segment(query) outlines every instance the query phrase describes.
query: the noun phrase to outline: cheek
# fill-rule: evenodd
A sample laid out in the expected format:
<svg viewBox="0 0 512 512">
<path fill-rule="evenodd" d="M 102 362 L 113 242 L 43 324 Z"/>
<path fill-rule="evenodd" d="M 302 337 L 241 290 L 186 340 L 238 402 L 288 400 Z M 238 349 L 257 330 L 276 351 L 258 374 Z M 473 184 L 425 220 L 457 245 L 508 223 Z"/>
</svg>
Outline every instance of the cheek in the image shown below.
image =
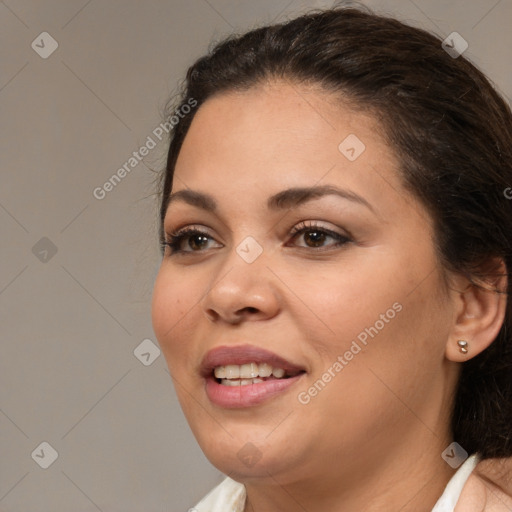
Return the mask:
<svg viewBox="0 0 512 512">
<path fill-rule="evenodd" d="M 390 253 L 380 252 L 378 260 L 349 271 L 345 269 L 323 276 L 317 281 L 300 280 L 300 293 L 307 293 L 308 304 L 312 305 L 319 318 L 309 314 L 300 320 L 307 329 L 307 337 L 319 360 L 315 366 L 315 374 L 320 374 L 333 365 L 340 355 L 348 362 L 342 371 L 346 377 L 353 376 L 342 385 L 358 388 L 358 371 L 367 372 L 371 369 L 398 388 L 404 380 L 413 387 L 418 375 L 438 373 L 443 360 L 444 348 L 450 327 L 451 311 L 440 292 L 439 274 L 431 271 L 435 266 L 434 259 L 415 259 L 415 265 Z M 371 372 L 365 378 L 366 385 L 384 387 Z M 367 396 L 379 396 L 373 389 Z M 322 283 L 329 283 L 328 288 Z"/>
<path fill-rule="evenodd" d="M 385 277 L 394 273 L 392 268 L 386 269 L 386 262 L 381 260 L 379 265 L 371 262 L 356 269 L 343 262 L 334 268 L 316 269 L 314 280 L 309 277 L 290 276 L 290 281 L 295 283 L 293 291 L 303 300 L 303 304 L 298 303 L 293 319 L 301 324 L 300 331 L 308 334 L 304 337 L 325 357 L 336 357 L 349 349 L 352 341 L 370 339 L 375 330 L 376 322 L 378 331 L 385 331 L 398 315 L 399 306 L 392 307 L 402 295 L 397 285 L 397 278 Z M 381 318 L 384 314 L 385 324 Z"/>
<path fill-rule="evenodd" d="M 440 376 L 443 364 L 446 341 L 449 334 L 451 313 L 448 305 L 439 294 L 436 279 L 434 274 L 412 293 L 407 287 L 396 288 L 390 299 L 397 299 L 392 314 L 390 310 L 374 310 L 374 313 L 384 313 L 383 320 L 369 319 L 371 328 L 366 327 L 360 332 L 365 334 L 366 343 L 361 353 L 354 357 L 358 362 L 349 369 L 355 378 L 347 380 L 347 385 L 362 402 L 363 397 L 384 414 L 388 411 L 395 411 L 388 418 L 391 423 L 394 414 L 403 414 L 406 409 L 405 404 L 418 411 L 427 403 L 432 393 L 442 395 Z M 359 369 L 360 375 L 356 375 Z"/>
<path fill-rule="evenodd" d="M 186 338 L 189 331 L 188 318 L 192 315 L 194 306 L 198 301 L 200 297 L 194 297 L 191 293 L 187 293 L 187 289 L 194 289 L 191 283 L 187 281 L 187 287 L 183 286 L 175 276 L 171 279 L 164 271 L 160 271 L 154 284 L 151 310 L 153 330 L 168 362 L 170 370 L 172 361 L 179 359 L 180 353 L 184 351 L 188 344 L 181 342 Z"/>
<path fill-rule="evenodd" d="M 439 373 L 442 364 L 444 340 L 447 328 L 442 325 L 443 311 L 426 293 L 407 297 L 404 291 L 401 296 L 395 287 L 395 293 L 391 293 L 382 303 L 380 297 L 367 302 L 367 309 L 362 311 L 345 301 L 347 309 L 337 317 L 337 339 L 330 346 L 316 334 L 316 344 L 323 343 L 324 352 L 316 371 L 302 391 L 301 399 L 310 401 L 305 410 L 317 418 L 329 410 L 329 420 L 333 426 L 326 426 L 326 431 L 332 429 L 333 438 L 342 429 L 348 438 L 370 443 L 373 438 L 392 437 L 403 432 L 406 427 L 417 421 L 411 410 L 421 417 L 425 415 L 433 393 L 441 397 Z M 441 321 L 437 327 L 429 326 L 436 318 Z M 384 314 L 388 322 L 380 319 L 379 314 Z M 329 368 L 334 376 L 328 374 Z M 426 313 L 427 308 L 432 314 Z"/>
</svg>

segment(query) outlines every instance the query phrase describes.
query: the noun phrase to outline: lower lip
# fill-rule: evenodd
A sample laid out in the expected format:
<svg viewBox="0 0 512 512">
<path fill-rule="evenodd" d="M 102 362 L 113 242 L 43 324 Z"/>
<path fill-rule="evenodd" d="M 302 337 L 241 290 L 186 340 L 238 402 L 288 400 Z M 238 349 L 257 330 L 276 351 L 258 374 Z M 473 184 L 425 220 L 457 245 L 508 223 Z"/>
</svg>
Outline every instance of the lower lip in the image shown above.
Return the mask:
<svg viewBox="0 0 512 512">
<path fill-rule="evenodd" d="M 283 379 L 273 379 L 254 384 L 239 386 L 229 386 L 220 384 L 213 376 L 206 379 L 206 393 L 210 401 L 216 405 L 225 408 L 241 408 L 255 406 L 278 395 L 283 393 L 296 383 L 305 374 L 300 374 L 296 376 Z"/>
</svg>

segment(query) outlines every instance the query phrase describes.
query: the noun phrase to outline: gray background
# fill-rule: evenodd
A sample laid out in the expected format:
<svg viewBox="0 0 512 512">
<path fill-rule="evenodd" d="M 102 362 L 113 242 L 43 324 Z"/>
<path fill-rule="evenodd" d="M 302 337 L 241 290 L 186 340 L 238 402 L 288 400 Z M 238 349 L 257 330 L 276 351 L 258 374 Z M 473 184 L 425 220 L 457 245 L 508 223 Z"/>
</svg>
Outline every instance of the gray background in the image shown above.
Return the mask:
<svg viewBox="0 0 512 512">
<path fill-rule="evenodd" d="M 155 172 L 164 165 L 165 143 L 161 143 L 100 201 L 91 193 L 113 175 L 147 139 L 162 120 L 162 108 L 190 64 L 206 50 L 212 40 L 274 20 L 282 20 L 314 7 L 329 7 L 333 2 L 228 0 L 117 1 L 83 0 L 7 0 L 0 2 L 1 66 L 0 84 L 1 132 L 0 228 L 1 232 L 0 298 L 1 355 L 0 360 L 0 510 L 5 512 L 134 511 L 186 511 L 223 477 L 207 462 L 193 439 L 179 407 L 162 355 L 146 366 L 133 353 L 145 338 L 156 342 L 150 322 L 151 289 L 159 265 Z M 470 43 L 465 54 L 487 73 L 506 97 L 511 98 L 512 0 L 411 0 L 399 1 L 366 1 L 369 6 L 445 36 L 456 30 Z M 58 49 L 45 60 L 30 46 L 34 40 L 47 51 L 50 43 L 40 43 L 40 33 L 47 32 L 58 42 Z M 52 455 L 41 443 L 48 442 L 59 456 L 47 470 L 38 465 Z"/>
</svg>

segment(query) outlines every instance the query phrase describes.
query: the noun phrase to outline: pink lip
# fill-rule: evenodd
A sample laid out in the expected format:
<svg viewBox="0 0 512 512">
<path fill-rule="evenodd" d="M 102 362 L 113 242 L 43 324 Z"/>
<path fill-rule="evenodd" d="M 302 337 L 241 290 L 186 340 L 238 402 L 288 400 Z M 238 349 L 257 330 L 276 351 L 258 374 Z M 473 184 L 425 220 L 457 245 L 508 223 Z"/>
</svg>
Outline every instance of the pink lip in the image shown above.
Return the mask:
<svg viewBox="0 0 512 512">
<path fill-rule="evenodd" d="M 242 345 L 233 347 L 223 346 L 215 348 L 208 352 L 201 363 L 200 372 L 206 382 L 205 390 L 210 401 L 216 405 L 226 408 L 238 408 L 255 406 L 283 392 L 295 384 L 306 373 L 303 368 L 271 352 L 252 345 Z M 289 372 L 301 372 L 296 375 L 288 378 L 267 380 L 260 383 L 243 386 L 226 386 L 218 383 L 213 374 L 214 367 L 225 366 L 229 364 L 235 364 L 240 365 L 252 362 L 266 363 L 276 368 L 282 368 Z"/>
</svg>

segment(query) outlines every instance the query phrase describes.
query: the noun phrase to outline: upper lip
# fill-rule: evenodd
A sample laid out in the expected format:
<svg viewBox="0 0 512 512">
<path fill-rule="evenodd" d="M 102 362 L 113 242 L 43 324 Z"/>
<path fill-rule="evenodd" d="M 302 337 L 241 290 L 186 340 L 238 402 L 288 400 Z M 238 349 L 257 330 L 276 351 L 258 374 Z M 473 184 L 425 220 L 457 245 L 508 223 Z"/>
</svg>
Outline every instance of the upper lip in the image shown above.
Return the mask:
<svg viewBox="0 0 512 512">
<path fill-rule="evenodd" d="M 246 344 L 235 346 L 219 346 L 207 352 L 202 361 L 200 367 L 200 372 L 203 377 L 210 376 L 215 368 L 219 366 L 248 364 L 252 362 L 257 363 L 266 363 L 275 368 L 281 368 L 289 372 L 297 373 L 305 371 L 305 369 L 295 364 L 272 352 L 253 345 Z"/>
</svg>

